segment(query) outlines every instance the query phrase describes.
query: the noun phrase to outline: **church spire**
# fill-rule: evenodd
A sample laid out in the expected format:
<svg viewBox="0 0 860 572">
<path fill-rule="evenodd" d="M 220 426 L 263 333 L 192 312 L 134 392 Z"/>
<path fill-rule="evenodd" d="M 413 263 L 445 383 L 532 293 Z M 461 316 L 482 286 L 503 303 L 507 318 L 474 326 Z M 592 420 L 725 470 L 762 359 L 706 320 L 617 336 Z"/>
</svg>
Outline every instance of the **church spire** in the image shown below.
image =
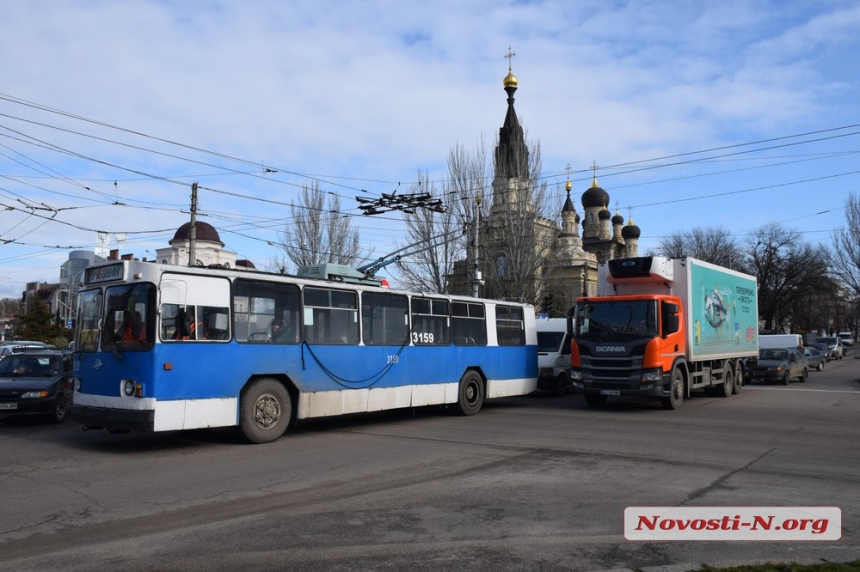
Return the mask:
<svg viewBox="0 0 860 572">
<path fill-rule="evenodd" d="M 527 176 L 528 152 L 525 144 L 523 130 L 519 123 L 514 106 L 514 94 L 518 87 L 518 80 L 512 71 L 512 59 L 516 54 L 509 46 L 508 53 L 504 56 L 509 62 L 509 71 L 503 82 L 504 88 L 508 96 L 507 101 L 508 105 L 504 123 L 499 132 L 499 143 L 496 149 L 497 176 L 509 179 L 514 178 L 523 178 Z"/>
</svg>

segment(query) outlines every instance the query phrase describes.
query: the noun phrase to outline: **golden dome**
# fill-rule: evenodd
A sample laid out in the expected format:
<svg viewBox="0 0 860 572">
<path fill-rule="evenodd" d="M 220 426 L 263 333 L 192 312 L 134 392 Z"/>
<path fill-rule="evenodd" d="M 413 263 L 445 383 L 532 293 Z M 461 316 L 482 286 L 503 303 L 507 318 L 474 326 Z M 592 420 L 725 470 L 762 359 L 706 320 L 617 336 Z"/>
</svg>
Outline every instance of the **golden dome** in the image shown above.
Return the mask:
<svg viewBox="0 0 860 572">
<path fill-rule="evenodd" d="M 503 83 L 505 88 L 512 87 L 516 88 L 518 84 L 518 79 L 509 68 L 509 72 L 505 78 L 504 77 Z"/>
</svg>

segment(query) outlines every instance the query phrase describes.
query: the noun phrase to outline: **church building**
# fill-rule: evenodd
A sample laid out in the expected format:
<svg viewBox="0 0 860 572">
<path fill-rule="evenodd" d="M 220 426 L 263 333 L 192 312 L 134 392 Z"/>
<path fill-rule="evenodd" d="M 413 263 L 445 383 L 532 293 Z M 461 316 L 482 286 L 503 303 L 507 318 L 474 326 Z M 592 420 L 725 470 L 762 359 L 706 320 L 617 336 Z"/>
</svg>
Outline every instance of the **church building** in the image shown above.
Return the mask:
<svg viewBox="0 0 860 572">
<path fill-rule="evenodd" d="M 596 168 L 592 184 L 579 198 L 584 212 L 581 218 L 571 198 L 572 185 L 568 177 L 565 188 L 567 195 L 560 213 L 560 222 L 533 215 L 529 219 L 535 227 L 531 249 L 535 248 L 541 265 L 534 272 L 536 300 L 522 300 L 535 303 L 538 310 L 548 311 L 552 317 L 560 317 L 574 304 L 577 297 L 597 294 L 597 265 L 611 259 L 638 256 L 638 242 L 641 232 L 631 219 L 627 221 L 617 212 L 613 215 L 609 212 L 610 194 L 597 183 Z M 496 168 L 490 213 L 482 223 L 482 234 L 487 237 L 482 244 L 481 267 L 490 268 L 499 275 L 510 272 L 510 242 L 518 239 L 512 235 L 510 221 L 518 213 L 533 213 L 535 206 L 528 201 L 532 196 L 528 168 L 528 149 L 514 107 L 514 95 L 518 87 L 518 80 L 509 65 L 509 71 L 503 82 L 508 104 L 505 119 L 500 131 L 495 153 Z M 452 292 L 469 293 L 464 283 L 474 278 L 465 276 L 468 266 L 464 261 L 457 264 L 450 282 Z M 491 292 L 485 287 L 480 295 L 506 299 L 505 292 Z"/>
</svg>

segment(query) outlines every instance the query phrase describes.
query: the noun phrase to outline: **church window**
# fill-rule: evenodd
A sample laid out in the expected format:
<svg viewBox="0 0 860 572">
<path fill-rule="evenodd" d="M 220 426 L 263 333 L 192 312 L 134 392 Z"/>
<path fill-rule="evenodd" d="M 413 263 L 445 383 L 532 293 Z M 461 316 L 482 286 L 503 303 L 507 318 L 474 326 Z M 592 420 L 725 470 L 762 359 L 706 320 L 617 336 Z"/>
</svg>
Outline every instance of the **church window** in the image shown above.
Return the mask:
<svg viewBox="0 0 860 572">
<path fill-rule="evenodd" d="M 507 258 L 503 255 L 499 255 L 496 259 L 496 267 L 497 275 L 501 278 L 508 278 L 508 263 Z"/>
</svg>

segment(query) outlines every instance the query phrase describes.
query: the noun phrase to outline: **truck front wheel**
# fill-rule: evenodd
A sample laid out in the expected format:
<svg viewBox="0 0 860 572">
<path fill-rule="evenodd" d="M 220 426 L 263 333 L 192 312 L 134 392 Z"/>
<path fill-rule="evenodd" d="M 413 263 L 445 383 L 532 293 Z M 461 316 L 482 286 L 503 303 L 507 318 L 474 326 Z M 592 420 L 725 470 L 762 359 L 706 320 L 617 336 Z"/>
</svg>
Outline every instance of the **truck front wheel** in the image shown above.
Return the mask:
<svg viewBox="0 0 860 572">
<path fill-rule="evenodd" d="M 662 404 L 663 408 L 673 410 L 677 409 L 682 405 L 684 398 L 684 382 L 683 375 L 680 369 L 674 368 L 672 371 L 670 391 L 670 395 L 662 398 Z"/>
</svg>

